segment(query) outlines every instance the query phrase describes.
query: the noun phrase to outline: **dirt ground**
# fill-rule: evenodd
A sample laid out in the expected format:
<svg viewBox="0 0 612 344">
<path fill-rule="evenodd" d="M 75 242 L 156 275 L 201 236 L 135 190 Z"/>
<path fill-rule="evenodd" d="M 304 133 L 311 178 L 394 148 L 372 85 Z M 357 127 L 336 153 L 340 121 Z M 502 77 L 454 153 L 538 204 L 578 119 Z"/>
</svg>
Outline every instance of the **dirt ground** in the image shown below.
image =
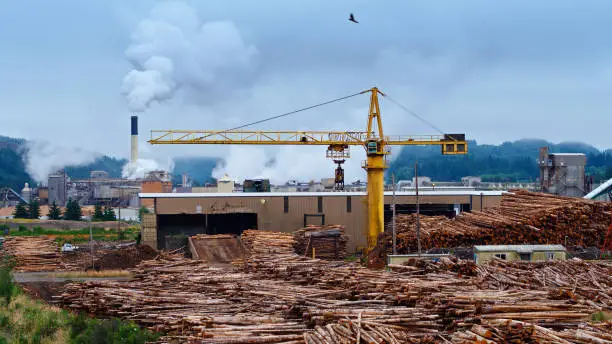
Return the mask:
<svg viewBox="0 0 612 344">
<path fill-rule="evenodd" d="M 100 270 L 121 269 L 135 268 L 141 261 L 155 258 L 159 254 L 156 250 L 147 245 L 133 245 L 135 246 L 130 246 L 111 251 L 103 255 L 95 261 L 95 268 Z"/>
<path fill-rule="evenodd" d="M 114 245 L 103 245 L 101 244 L 94 247 L 94 254 L 93 263 L 90 251 L 84 245 L 83 249 L 72 253 L 66 253 L 62 255 L 62 261 L 67 264 L 73 266 L 78 270 L 88 270 L 92 269 L 92 263 L 95 270 L 126 269 L 134 267 L 143 260 L 153 259 L 157 256 L 158 252 L 154 249 L 147 245 L 141 245 L 129 244 L 120 246 Z"/>
<path fill-rule="evenodd" d="M 23 282 L 18 284 L 20 284 L 27 295 L 34 298 L 43 300 L 50 303 L 54 303 L 54 296 L 59 296 L 63 291 L 64 287 L 67 282 Z"/>
</svg>

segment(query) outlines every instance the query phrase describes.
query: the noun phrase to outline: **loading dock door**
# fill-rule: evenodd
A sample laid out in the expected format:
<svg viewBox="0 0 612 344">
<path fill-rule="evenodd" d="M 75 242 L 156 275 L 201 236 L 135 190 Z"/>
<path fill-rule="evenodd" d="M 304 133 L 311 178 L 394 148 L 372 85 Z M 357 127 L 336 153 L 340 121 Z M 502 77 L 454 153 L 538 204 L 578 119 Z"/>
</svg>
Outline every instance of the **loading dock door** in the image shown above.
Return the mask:
<svg viewBox="0 0 612 344">
<path fill-rule="evenodd" d="M 172 235 L 181 235 L 190 236 L 198 234 L 233 234 L 240 235 L 244 230 L 251 229 L 257 229 L 257 213 L 226 213 L 222 214 L 183 214 L 161 215 L 157 215 L 157 229 L 158 247 L 165 250 L 165 236 Z"/>
</svg>

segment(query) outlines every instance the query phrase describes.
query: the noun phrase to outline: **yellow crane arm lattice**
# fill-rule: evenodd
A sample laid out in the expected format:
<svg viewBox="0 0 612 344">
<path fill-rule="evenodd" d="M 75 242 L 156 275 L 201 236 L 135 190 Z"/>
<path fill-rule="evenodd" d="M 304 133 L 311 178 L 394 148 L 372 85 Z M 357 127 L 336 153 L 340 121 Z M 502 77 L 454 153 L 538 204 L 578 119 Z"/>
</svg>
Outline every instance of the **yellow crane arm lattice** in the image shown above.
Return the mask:
<svg viewBox="0 0 612 344">
<path fill-rule="evenodd" d="M 221 131 L 199 130 L 152 130 L 149 143 L 154 144 L 230 144 L 253 145 L 321 145 L 325 146 L 334 145 L 365 146 L 368 139 L 367 132 L 315 131 Z M 447 135 L 393 136 L 385 136 L 384 141 L 386 145 L 444 145 L 444 154 L 465 154 L 467 144 L 461 135 Z"/>
<path fill-rule="evenodd" d="M 228 144 L 251 145 L 317 145 L 328 146 L 328 157 L 332 157 L 339 166 L 343 162 L 342 158 L 348 157 L 348 146 L 361 146 L 365 148 L 367 159 L 362 166 L 367 170 L 368 216 L 368 251 L 375 246 L 378 235 L 384 231 L 384 171 L 387 167 L 385 157 L 389 152 L 389 146 L 396 145 L 402 146 L 411 145 L 441 145 L 441 154 L 450 155 L 467 154 L 468 148 L 464 134 L 423 135 L 419 136 L 384 136 L 378 99 L 378 95 L 387 96 L 375 87 L 355 95 L 371 92 L 371 97 L 367 127 L 367 131 L 270 131 L 224 130 L 219 131 L 207 130 L 152 130 L 149 143 L 158 145 L 163 144 Z M 303 111 L 299 110 L 287 114 Z M 272 117 L 277 118 L 285 115 Z"/>
</svg>

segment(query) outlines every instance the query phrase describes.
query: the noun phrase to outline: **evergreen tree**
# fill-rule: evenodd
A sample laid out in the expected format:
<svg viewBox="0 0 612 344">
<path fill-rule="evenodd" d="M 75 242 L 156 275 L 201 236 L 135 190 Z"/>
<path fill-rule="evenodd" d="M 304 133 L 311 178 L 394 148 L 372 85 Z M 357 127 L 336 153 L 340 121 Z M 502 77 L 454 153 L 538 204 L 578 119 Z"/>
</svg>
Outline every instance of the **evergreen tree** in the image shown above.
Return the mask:
<svg viewBox="0 0 612 344">
<path fill-rule="evenodd" d="M 96 204 L 94 210 L 92 221 L 103 221 L 105 217 L 104 215 L 105 215 L 102 209 L 102 206 L 98 204 Z"/>
<path fill-rule="evenodd" d="M 80 221 L 82 216 L 82 211 L 80 206 L 77 202 L 70 199 L 69 198 L 64 216 L 64 219 L 67 220 Z"/>
<path fill-rule="evenodd" d="M 106 207 L 104 211 L 104 221 L 115 221 L 116 219 L 116 217 L 114 212 L 111 207 Z"/>
<path fill-rule="evenodd" d="M 14 218 L 18 218 L 25 219 L 29 218 L 29 213 L 25 203 L 24 202 L 20 202 L 16 207 L 14 213 L 13 212 Z"/>
<path fill-rule="evenodd" d="M 49 209 L 48 218 L 52 220 L 60 220 L 61 218 L 61 211 L 59 207 L 57 205 L 55 201 L 54 201 L 50 207 Z"/>
<path fill-rule="evenodd" d="M 139 221 L 142 222 L 144 213 L 145 214 L 149 214 L 150 213 L 149 209 L 144 206 L 142 206 L 139 210 Z"/>
<path fill-rule="evenodd" d="M 32 200 L 29 205 L 28 208 L 29 218 L 32 219 L 39 219 L 40 215 L 40 206 L 38 201 L 36 200 Z"/>
</svg>

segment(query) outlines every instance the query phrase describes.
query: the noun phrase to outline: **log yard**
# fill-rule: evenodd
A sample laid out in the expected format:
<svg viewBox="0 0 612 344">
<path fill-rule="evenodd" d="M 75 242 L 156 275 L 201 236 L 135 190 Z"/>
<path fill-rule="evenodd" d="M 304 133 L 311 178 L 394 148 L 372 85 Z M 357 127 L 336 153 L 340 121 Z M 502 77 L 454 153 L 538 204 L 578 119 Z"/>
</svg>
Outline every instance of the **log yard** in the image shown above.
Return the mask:
<svg viewBox="0 0 612 344">
<path fill-rule="evenodd" d="M 612 4 L 571 1 L 546 6 L 526 1 L 387 3 L 337 1 L 330 3 L 264 1 L 260 3 L 176 0 L 114 1 L 94 3 L 69 0 L 52 4 L 0 4 L 0 37 L 8 53 L 0 59 L 10 87 L 0 86 L 0 112 L 15 115 L 0 126 L 0 344 L 182 344 L 496 344 L 511 343 L 612 344 L 612 166 L 610 96 L 612 51 L 607 44 Z"/>
</svg>

